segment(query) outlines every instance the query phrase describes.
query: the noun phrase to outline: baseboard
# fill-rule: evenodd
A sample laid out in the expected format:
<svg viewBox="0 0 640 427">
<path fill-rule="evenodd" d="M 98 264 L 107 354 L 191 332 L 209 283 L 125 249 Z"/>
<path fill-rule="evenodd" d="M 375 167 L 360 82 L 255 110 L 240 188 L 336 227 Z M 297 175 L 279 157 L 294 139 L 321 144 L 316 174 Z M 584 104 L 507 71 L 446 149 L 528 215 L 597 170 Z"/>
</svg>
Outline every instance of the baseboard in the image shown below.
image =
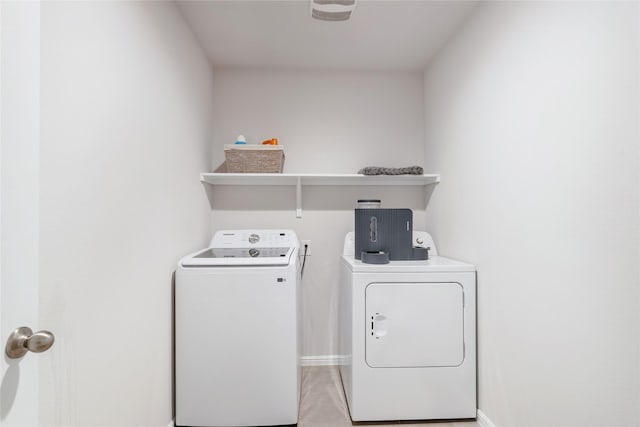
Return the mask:
<svg viewBox="0 0 640 427">
<path fill-rule="evenodd" d="M 175 421 L 172 419 L 169 423 L 167 427 L 175 427 Z"/>
<path fill-rule="evenodd" d="M 481 411 L 477 409 L 477 423 L 478 423 L 480 427 L 496 427 L 494 423 Z"/>
<path fill-rule="evenodd" d="M 345 359 L 345 357 L 341 355 L 321 355 L 319 356 L 304 356 L 300 357 L 300 362 L 302 366 L 329 366 L 338 365 L 342 364 Z"/>
</svg>

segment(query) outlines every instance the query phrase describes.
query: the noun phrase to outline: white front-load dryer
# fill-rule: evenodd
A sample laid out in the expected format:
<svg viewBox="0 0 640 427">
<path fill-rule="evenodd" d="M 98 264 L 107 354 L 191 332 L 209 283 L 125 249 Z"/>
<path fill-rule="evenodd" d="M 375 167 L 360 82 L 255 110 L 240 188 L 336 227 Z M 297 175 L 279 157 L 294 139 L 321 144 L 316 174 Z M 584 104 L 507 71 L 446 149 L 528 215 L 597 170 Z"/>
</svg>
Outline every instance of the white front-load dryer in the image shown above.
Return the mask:
<svg viewBox="0 0 640 427">
<path fill-rule="evenodd" d="M 299 242 L 292 230 L 225 230 L 216 232 L 208 248 L 184 257 L 178 264 L 175 287 L 175 393 L 177 426 L 249 426 L 288 425 L 297 423 L 300 385 L 299 353 L 301 340 L 298 301 L 300 297 L 298 263 Z"/>
<path fill-rule="evenodd" d="M 423 261 L 392 261 L 387 264 L 366 264 L 353 258 L 353 233 L 347 234 L 344 253 L 341 260 L 341 272 L 339 322 L 340 352 L 345 357 L 340 372 L 352 421 L 464 419 L 476 417 L 476 268 L 472 265 L 438 256 L 431 237 L 426 232 L 414 232 L 414 244 L 431 248 L 430 260 Z"/>
</svg>

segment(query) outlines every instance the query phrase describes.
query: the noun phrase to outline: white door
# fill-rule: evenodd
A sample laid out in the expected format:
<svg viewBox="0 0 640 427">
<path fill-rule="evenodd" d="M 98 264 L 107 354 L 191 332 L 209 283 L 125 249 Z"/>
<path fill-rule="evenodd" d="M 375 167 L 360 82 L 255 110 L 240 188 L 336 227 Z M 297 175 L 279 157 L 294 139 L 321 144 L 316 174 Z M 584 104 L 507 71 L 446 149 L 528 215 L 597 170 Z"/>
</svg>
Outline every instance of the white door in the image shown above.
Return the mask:
<svg viewBox="0 0 640 427">
<path fill-rule="evenodd" d="M 366 363 L 372 367 L 439 367 L 460 365 L 464 359 L 464 301 L 463 288 L 459 283 L 449 282 L 445 283 L 371 283 L 366 288 L 366 316 L 365 323 L 366 345 Z"/>
<path fill-rule="evenodd" d="M 12 331 L 23 325 L 37 330 L 42 328 L 38 323 L 38 177 L 40 69 L 40 5 L 36 2 L 22 2 L 0 1 L 0 100 L 0 242 L 0 343 L 3 354 L 1 365 L 0 423 L 3 427 L 24 426 L 37 426 L 39 418 L 38 360 L 40 355 L 29 353 L 14 359 L 6 357 L 5 344 Z"/>
</svg>

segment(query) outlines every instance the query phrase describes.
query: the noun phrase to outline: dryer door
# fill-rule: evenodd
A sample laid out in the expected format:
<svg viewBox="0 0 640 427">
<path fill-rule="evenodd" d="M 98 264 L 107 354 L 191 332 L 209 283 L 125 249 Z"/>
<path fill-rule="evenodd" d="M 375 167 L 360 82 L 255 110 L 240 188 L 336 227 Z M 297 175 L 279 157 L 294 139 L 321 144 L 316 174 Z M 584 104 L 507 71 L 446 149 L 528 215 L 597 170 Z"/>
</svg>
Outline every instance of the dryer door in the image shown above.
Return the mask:
<svg viewBox="0 0 640 427">
<path fill-rule="evenodd" d="M 434 367 L 459 366 L 464 361 L 464 293 L 461 284 L 454 282 L 448 283 L 371 283 L 365 289 L 366 311 L 365 327 L 366 341 L 366 363 L 373 368 L 412 367 Z"/>
</svg>

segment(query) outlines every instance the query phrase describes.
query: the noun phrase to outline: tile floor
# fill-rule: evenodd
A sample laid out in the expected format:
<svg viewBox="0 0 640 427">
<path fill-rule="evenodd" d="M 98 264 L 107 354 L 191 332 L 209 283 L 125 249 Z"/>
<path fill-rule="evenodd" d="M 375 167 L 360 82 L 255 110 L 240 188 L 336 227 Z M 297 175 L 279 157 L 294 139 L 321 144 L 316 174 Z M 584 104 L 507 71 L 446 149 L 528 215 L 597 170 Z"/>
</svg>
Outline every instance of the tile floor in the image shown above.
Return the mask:
<svg viewBox="0 0 640 427">
<path fill-rule="evenodd" d="M 382 422 L 364 423 L 360 422 L 352 424 L 348 411 L 337 367 L 333 366 L 320 366 L 316 367 L 304 367 L 302 373 L 302 387 L 298 427 L 330 427 L 371 426 L 381 427 L 388 426 L 395 426 L 410 427 L 414 426 L 427 427 L 480 427 L 475 421 L 435 422 L 402 422 L 398 421 L 388 423 Z"/>
</svg>

